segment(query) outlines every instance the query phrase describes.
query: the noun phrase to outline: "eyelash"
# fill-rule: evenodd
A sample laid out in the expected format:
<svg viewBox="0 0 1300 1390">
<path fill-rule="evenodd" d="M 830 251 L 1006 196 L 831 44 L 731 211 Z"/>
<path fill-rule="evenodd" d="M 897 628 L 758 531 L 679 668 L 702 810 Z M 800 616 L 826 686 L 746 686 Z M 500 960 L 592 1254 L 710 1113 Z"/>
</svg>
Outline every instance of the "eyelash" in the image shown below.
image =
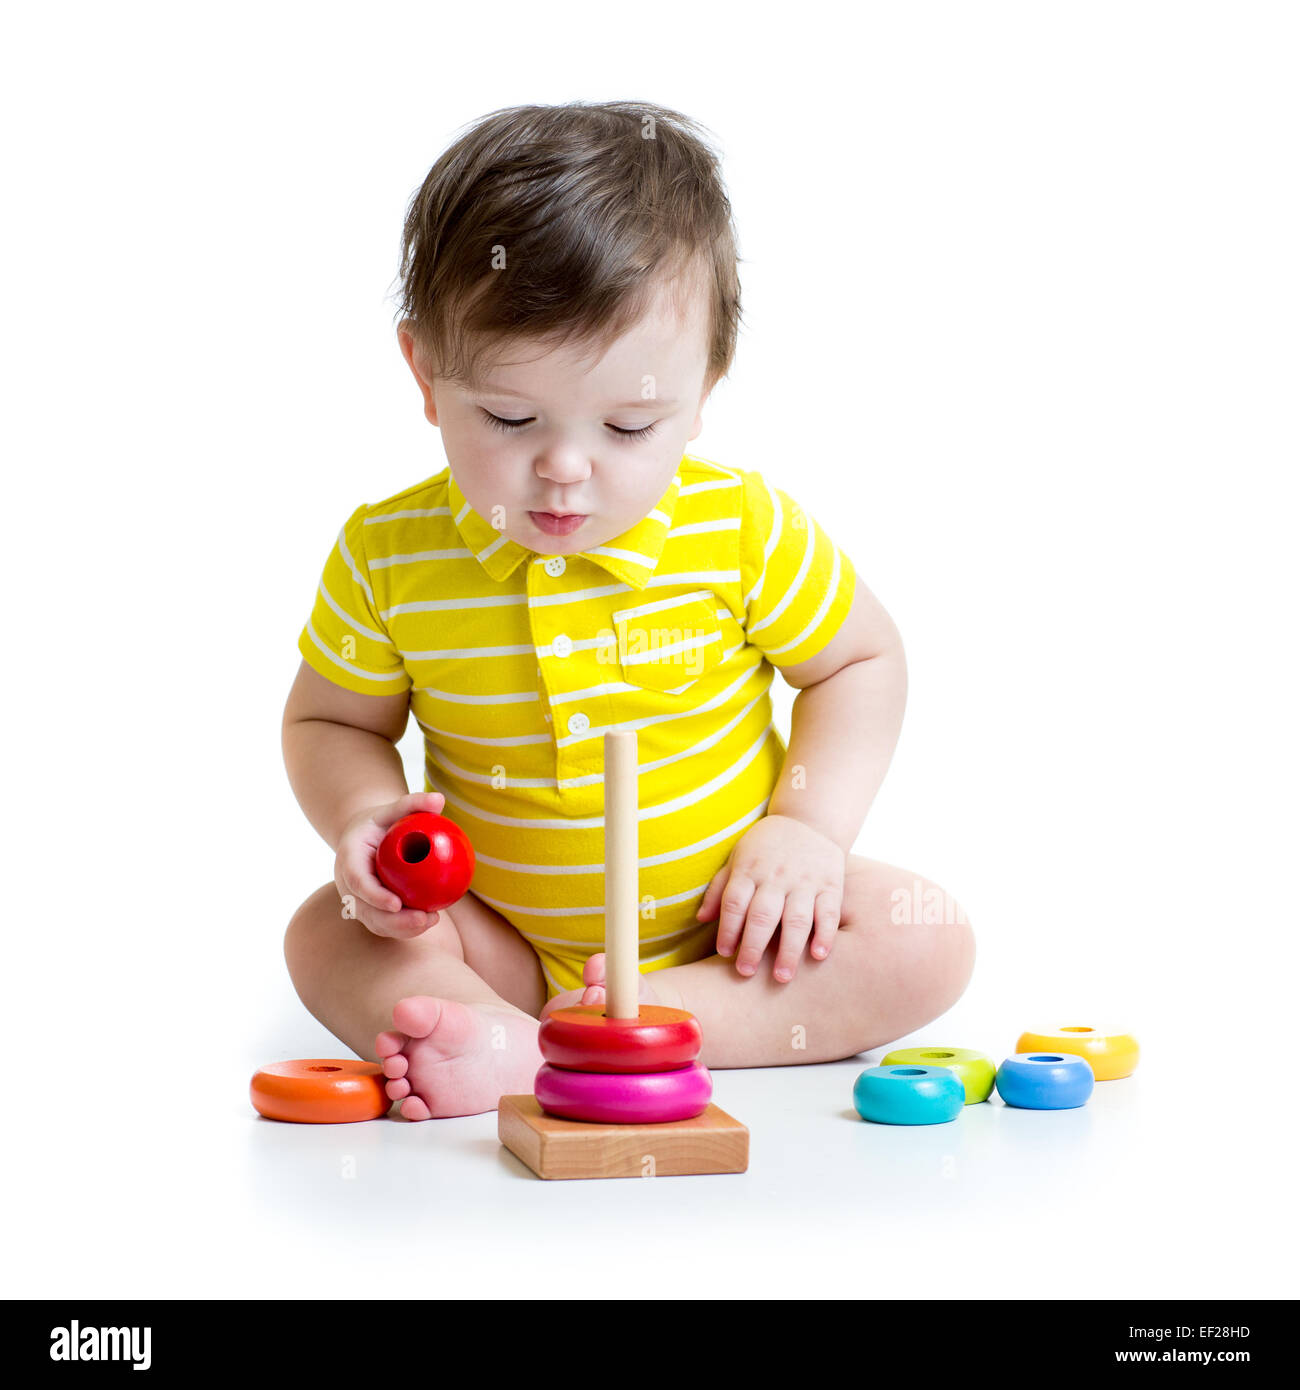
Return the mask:
<svg viewBox="0 0 1300 1390">
<path fill-rule="evenodd" d="M 491 426 L 504 432 L 512 432 L 527 423 L 527 419 L 515 421 L 501 418 L 488 411 L 482 411 Z M 654 424 L 637 430 L 625 430 L 615 426 L 607 425 L 615 434 L 627 440 L 641 440 L 646 438 L 654 432 Z"/>
</svg>

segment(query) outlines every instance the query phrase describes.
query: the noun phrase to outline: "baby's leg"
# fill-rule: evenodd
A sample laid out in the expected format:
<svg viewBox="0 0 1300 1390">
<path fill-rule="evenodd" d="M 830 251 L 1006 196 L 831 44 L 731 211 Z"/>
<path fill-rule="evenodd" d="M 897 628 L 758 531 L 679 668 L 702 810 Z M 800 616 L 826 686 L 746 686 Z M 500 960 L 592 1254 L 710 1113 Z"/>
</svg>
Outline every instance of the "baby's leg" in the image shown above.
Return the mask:
<svg viewBox="0 0 1300 1390">
<path fill-rule="evenodd" d="M 708 957 L 687 965 L 667 968 L 645 976 L 663 1002 L 690 1010 L 699 1018 L 704 1036 L 703 1063 L 718 1068 L 800 1064 L 846 1058 L 896 1040 L 943 1014 L 962 994 L 974 969 L 974 936 L 958 903 L 914 873 L 850 854 L 846 868 L 840 927 L 828 958 L 817 962 L 805 952 L 790 983 L 776 983 L 771 972 L 780 939 L 779 928 L 752 976 L 740 976 L 735 960 L 752 958 L 742 942 L 736 958 Z"/>
<path fill-rule="evenodd" d="M 472 1114 L 495 1108 L 500 1094 L 529 1092 L 541 1060 L 536 1041 L 537 1019 L 547 991 L 533 948 L 506 922 L 471 893 L 440 913 L 437 922 L 420 936 L 406 940 L 376 937 L 360 921 L 343 917 L 338 892 L 332 882 L 318 890 L 299 909 L 285 932 L 285 958 L 297 992 L 310 1013 L 361 1057 L 383 1063 L 390 1098 L 402 1102 L 403 1118 Z"/>
</svg>

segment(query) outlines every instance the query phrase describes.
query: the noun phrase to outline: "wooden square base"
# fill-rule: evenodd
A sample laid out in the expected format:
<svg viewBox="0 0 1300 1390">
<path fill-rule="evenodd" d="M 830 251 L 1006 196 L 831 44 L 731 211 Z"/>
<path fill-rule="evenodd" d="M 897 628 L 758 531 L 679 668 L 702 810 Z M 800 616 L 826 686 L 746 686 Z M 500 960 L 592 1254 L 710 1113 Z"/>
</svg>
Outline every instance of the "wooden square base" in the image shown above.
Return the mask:
<svg viewBox="0 0 1300 1390">
<path fill-rule="evenodd" d="M 580 1179 L 659 1176 L 743 1172 L 747 1170 L 749 1134 L 745 1126 L 711 1103 L 703 1113 L 690 1120 L 657 1124 L 619 1125 L 571 1121 L 544 1113 L 533 1095 L 501 1096 L 498 1109 L 499 1141 L 542 1179 Z"/>
</svg>

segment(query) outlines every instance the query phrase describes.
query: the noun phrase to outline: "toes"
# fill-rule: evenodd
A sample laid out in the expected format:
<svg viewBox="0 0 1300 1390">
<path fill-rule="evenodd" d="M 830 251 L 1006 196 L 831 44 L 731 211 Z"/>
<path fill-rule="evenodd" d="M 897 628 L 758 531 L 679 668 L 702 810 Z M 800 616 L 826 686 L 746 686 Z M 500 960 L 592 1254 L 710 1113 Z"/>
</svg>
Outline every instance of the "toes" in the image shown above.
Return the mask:
<svg viewBox="0 0 1300 1390">
<path fill-rule="evenodd" d="M 399 1053 L 406 1043 L 406 1038 L 401 1034 L 391 1031 L 384 1031 L 377 1034 L 375 1046 L 378 1057 L 384 1059 Z"/>
<path fill-rule="evenodd" d="M 588 958 L 583 967 L 583 977 L 584 985 L 604 985 L 606 973 L 606 952 L 597 952 Z"/>
<path fill-rule="evenodd" d="M 431 1033 L 438 1022 L 442 1012 L 442 1001 L 429 996 L 409 996 L 398 1001 L 393 1010 L 394 1026 L 411 1037 L 426 1037 Z"/>
<path fill-rule="evenodd" d="M 424 1120 L 431 1118 L 431 1113 L 424 1101 L 417 1096 L 411 1095 L 404 1099 L 399 1109 L 402 1118 L 413 1121 Z"/>
<path fill-rule="evenodd" d="M 410 1095 L 411 1089 L 410 1082 L 403 1077 L 387 1081 L 385 1085 L 385 1091 L 389 1099 L 393 1101 L 401 1100 Z"/>
<path fill-rule="evenodd" d="M 384 1075 L 389 1078 L 399 1078 L 405 1076 L 409 1066 L 408 1058 L 401 1053 L 385 1057 L 381 1065 Z"/>
</svg>

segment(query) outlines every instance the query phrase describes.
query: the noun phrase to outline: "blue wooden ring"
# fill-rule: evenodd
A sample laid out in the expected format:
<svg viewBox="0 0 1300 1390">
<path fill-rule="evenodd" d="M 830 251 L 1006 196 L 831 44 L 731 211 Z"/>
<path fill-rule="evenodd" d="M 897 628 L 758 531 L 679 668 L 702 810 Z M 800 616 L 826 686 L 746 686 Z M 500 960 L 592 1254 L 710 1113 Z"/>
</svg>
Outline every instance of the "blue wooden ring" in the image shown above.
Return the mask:
<svg viewBox="0 0 1300 1390">
<path fill-rule="evenodd" d="M 962 1112 L 965 1104 L 965 1089 L 959 1077 L 947 1067 L 879 1066 L 864 1071 L 857 1077 L 853 1092 L 854 1105 L 861 1118 L 872 1122 L 899 1125 L 919 1125 L 949 1122 Z"/>
<path fill-rule="evenodd" d="M 1076 1108 L 1085 1104 L 1093 1092 L 1095 1080 L 1091 1067 L 1083 1057 L 1065 1053 L 1030 1052 L 1014 1054 L 1004 1060 L 997 1073 L 996 1084 L 998 1092 L 1007 1105 L 1038 1110 Z"/>
</svg>

